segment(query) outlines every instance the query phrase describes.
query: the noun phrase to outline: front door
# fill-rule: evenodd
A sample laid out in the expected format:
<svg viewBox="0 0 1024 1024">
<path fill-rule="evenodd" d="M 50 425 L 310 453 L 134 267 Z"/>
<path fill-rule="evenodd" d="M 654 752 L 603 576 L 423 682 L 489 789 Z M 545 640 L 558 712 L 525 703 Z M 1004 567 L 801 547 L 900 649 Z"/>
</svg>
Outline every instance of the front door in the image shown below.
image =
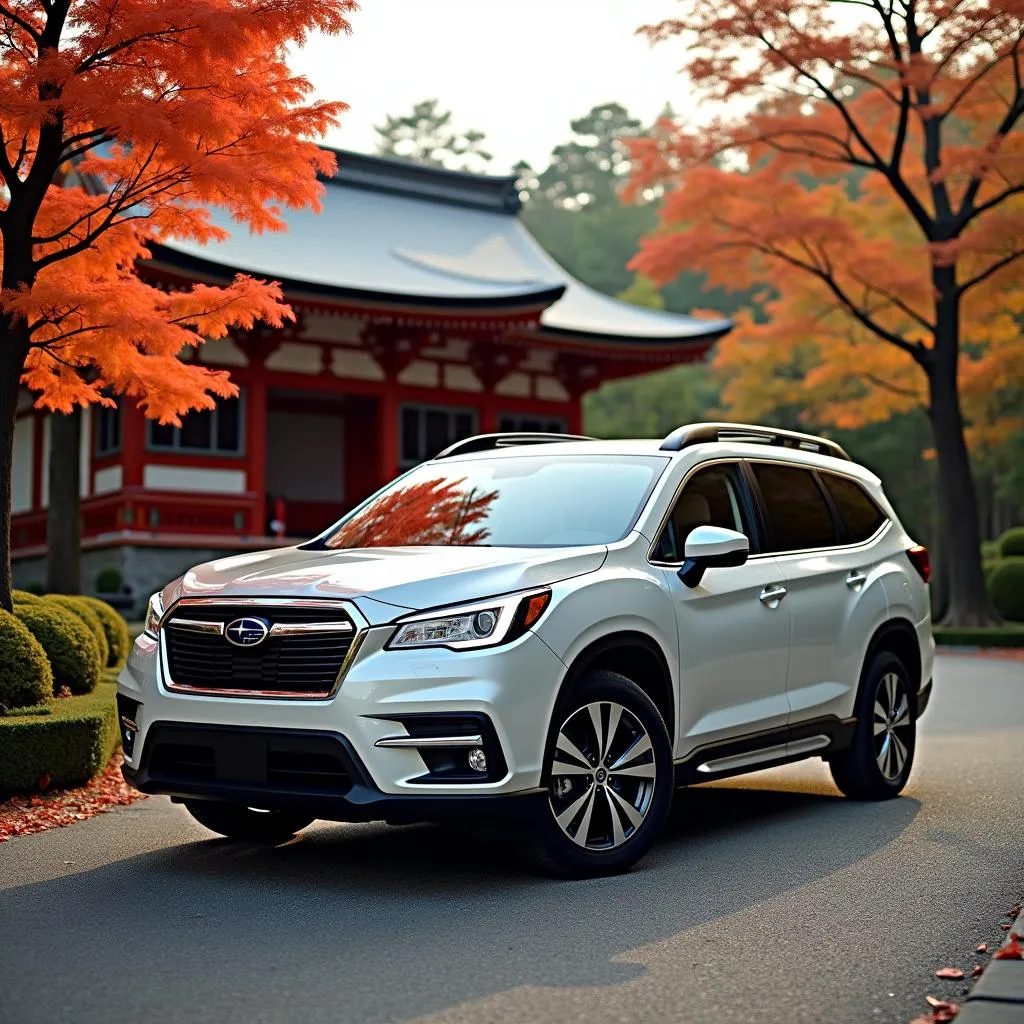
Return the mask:
<svg viewBox="0 0 1024 1024">
<path fill-rule="evenodd" d="M 772 555 L 759 554 L 751 509 L 737 462 L 722 461 L 698 467 L 685 482 L 657 544 L 653 557 L 661 565 L 674 602 L 678 621 L 680 680 L 680 723 L 676 757 L 686 757 L 700 747 L 743 737 L 749 734 L 786 727 L 790 711 L 786 691 L 791 630 L 790 613 L 784 591 L 784 576 Z M 708 569 L 698 587 L 688 588 L 677 575 L 688 533 L 698 525 L 714 525 L 743 532 L 751 541 L 752 556 L 744 566 Z"/>
</svg>

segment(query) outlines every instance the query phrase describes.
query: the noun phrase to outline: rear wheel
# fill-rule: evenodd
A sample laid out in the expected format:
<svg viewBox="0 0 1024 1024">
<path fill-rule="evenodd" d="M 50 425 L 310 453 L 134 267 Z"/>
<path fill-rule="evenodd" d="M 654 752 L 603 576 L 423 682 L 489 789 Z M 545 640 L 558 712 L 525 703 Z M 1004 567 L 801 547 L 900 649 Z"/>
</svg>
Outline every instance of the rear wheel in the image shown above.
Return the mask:
<svg viewBox="0 0 1024 1024">
<path fill-rule="evenodd" d="M 881 800 L 897 796 L 905 786 L 911 770 L 916 742 L 916 721 L 909 673 L 901 660 L 890 652 L 880 652 L 867 666 L 862 680 L 856 711 L 857 722 L 852 745 L 831 758 L 830 767 L 835 784 L 848 797 L 865 800 Z"/>
<path fill-rule="evenodd" d="M 594 670 L 583 679 L 553 726 L 545 774 L 548 800 L 534 845 L 535 856 L 546 871 L 565 877 L 583 877 L 615 873 L 628 869 L 647 853 L 659 835 L 669 811 L 673 788 L 673 768 L 669 735 L 656 706 L 634 682 L 616 673 Z"/>
<path fill-rule="evenodd" d="M 316 819 L 300 813 L 278 810 L 265 811 L 233 804 L 210 801 L 185 801 L 184 805 L 193 818 L 210 830 L 228 838 L 255 841 L 276 841 L 289 838 Z"/>
</svg>

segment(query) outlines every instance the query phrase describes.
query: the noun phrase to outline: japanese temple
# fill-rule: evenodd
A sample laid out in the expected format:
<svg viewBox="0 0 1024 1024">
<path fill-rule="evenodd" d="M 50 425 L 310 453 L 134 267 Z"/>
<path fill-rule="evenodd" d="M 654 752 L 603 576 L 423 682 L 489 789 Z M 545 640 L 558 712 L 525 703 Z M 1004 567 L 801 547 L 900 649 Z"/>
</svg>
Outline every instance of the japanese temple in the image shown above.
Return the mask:
<svg viewBox="0 0 1024 1024">
<path fill-rule="evenodd" d="M 184 355 L 229 371 L 241 394 L 210 411 L 188 414 L 179 429 L 148 422 L 133 403 L 85 413 L 81 460 L 85 590 L 91 590 L 97 570 L 110 565 L 144 595 L 203 558 L 309 538 L 391 478 L 463 436 L 490 431 L 538 430 L 580 433 L 582 395 L 605 382 L 699 359 L 732 325 L 637 307 L 606 296 L 572 278 L 546 254 L 518 219 L 521 202 L 514 178 L 482 176 L 338 151 L 338 172 L 326 185 L 321 212 L 286 211 L 287 232 L 253 236 L 215 215 L 232 236 L 221 243 L 159 245 L 139 272 L 157 286 L 175 290 L 195 282 L 228 283 L 238 271 L 280 282 L 297 319 L 283 329 L 258 329 L 205 345 Z M 48 422 L 25 392 L 16 432 L 13 490 L 15 576 L 20 585 L 41 579 L 46 530 Z M 276 537 L 269 523 L 283 512 L 286 538 Z"/>
</svg>

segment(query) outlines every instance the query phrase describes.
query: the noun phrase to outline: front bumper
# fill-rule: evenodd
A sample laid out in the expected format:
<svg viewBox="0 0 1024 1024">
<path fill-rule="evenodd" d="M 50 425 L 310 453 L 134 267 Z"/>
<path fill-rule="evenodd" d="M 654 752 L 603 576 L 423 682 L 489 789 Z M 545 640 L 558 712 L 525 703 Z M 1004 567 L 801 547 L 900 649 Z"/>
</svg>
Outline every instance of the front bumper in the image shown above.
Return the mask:
<svg viewBox="0 0 1024 1024">
<path fill-rule="evenodd" d="M 138 639 L 119 679 L 119 695 L 131 710 L 132 742 L 125 745 L 125 778 L 145 792 L 234 800 L 267 807 L 268 801 L 318 803 L 318 816 L 346 820 L 389 819 L 402 815 L 400 800 L 415 800 L 416 820 L 430 820 L 445 801 L 535 793 L 539 786 L 548 725 L 565 666 L 540 639 L 530 632 L 506 646 L 468 651 L 433 649 L 388 652 L 383 648 L 394 627 L 369 628 L 339 690 L 328 699 L 294 700 L 192 694 L 170 691 L 165 686 L 158 642 L 144 635 Z M 216 777 L 173 782 L 153 771 L 149 758 L 150 734 L 170 727 L 253 731 L 259 735 L 329 737 L 350 767 L 354 784 L 348 792 L 325 799 L 324 793 L 276 787 L 264 781 Z M 376 746 L 377 741 L 409 734 L 403 716 L 477 714 L 489 727 L 504 773 L 483 781 L 426 779 L 432 768 L 417 749 Z"/>
<path fill-rule="evenodd" d="M 352 822 L 383 820 L 394 823 L 473 820 L 493 817 L 507 823 L 532 821 L 545 800 L 545 791 L 539 789 L 509 794 L 433 795 L 425 794 L 396 795 L 380 792 L 344 735 L 306 730 L 258 729 L 234 726 L 193 726 L 176 723 L 154 723 L 136 768 L 126 764 L 121 768 L 126 781 L 144 793 L 169 795 L 178 800 L 218 800 L 265 809 L 286 809 L 306 812 L 314 818 Z"/>
</svg>

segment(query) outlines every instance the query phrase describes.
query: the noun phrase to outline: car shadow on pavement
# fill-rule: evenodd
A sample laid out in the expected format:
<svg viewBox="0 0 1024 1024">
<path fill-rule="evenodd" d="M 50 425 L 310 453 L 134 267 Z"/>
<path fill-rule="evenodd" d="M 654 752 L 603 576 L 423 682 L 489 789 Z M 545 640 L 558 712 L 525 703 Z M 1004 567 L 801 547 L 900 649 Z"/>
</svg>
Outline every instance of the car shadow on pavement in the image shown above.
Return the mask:
<svg viewBox="0 0 1024 1024">
<path fill-rule="evenodd" d="M 587 986 L 619 984 L 645 971 L 640 964 L 617 962 L 621 955 L 806 885 L 871 855 L 906 831 L 921 806 L 909 797 L 870 806 L 811 791 L 721 786 L 681 791 L 664 837 L 639 868 L 623 876 L 572 883 L 529 875 L 507 837 L 430 826 L 320 825 L 284 846 L 268 847 L 215 839 L 182 843 L 90 870 L 0 892 L 0 1018 L 24 1024 L 146 1019 L 151 1024 L 214 1021 L 381 1022 L 414 1017 L 522 985 Z M 62 966 L 39 985 L 38 965 L 56 957 Z"/>
</svg>

